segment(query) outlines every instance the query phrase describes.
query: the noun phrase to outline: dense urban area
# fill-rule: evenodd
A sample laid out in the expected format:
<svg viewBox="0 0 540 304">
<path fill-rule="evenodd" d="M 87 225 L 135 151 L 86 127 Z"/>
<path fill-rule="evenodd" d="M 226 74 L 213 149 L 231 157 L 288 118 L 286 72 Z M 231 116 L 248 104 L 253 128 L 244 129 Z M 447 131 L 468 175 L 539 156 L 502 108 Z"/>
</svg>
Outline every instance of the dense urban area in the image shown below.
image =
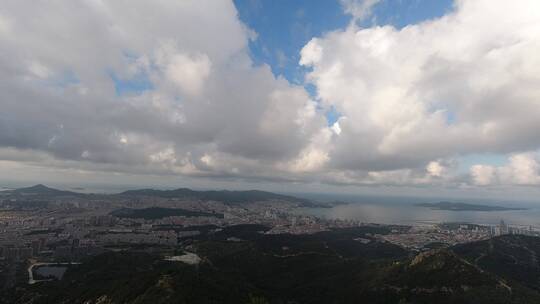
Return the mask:
<svg viewBox="0 0 540 304">
<path fill-rule="evenodd" d="M 471 223 L 442 223 L 410 225 L 386 225 L 348 220 L 318 218 L 301 212 L 307 208 L 331 208 L 334 203 L 320 203 L 295 197 L 260 191 L 197 191 L 182 189 L 165 191 L 153 190 L 132 190 L 117 194 L 85 194 L 54 189 L 41 185 L 0 192 L 0 280 L 3 290 L 13 290 L 17 287 L 45 284 L 55 281 L 61 281 L 66 271 L 84 269 L 85 264 L 108 254 L 148 254 L 167 262 L 194 266 L 211 262 L 211 257 L 217 252 L 254 242 L 266 248 L 274 258 L 296 258 L 311 254 L 335 255 L 339 260 L 347 260 L 348 255 L 376 258 L 420 257 L 431 252 L 470 243 L 476 243 L 509 235 L 532 237 L 540 234 L 532 227 L 515 227 L 507 225 L 502 219 L 499 225 L 482 225 Z M 211 252 L 206 246 L 221 246 Z"/>
<path fill-rule="evenodd" d="M 56 263 L 77 262 L 86 256 L 99 254 L 108 251 L 117 251 L 135 248 L 153 252 L 169 253 L 188 250 L 195 236 L 219 232 L 225 227 L 237 225 L 254 224 L 269 227 L 263 234 L 312 234 L 333 229 L 366 226 L 382 226 L 377 224 L 346 220 L 330 220 L 299 214 L 296 210 L 306 207 L 307 201 L 290 197 L 271 197 L 246 201 L 240 192 L 239 201 L 209 200 L 188 195 L 178 197 L 138 191 L 130 191 L 117 195 L 86 195 L 58 190 L 39 185 L 30 188 L 0 192 L 0 246 L 4 287 L 11 287 L 15 282 L 16 274 L 20 267 L 28 268 L 29 283 L 36 283 L 32 271 L 44 265 Z M 509 234 L 538 235 L 533 229 L 511 227 L 501 221 L 500 225 L 490 226 L 462 223 L 447 223 L 411 226 L 392 226 L 389 235 L 369 234 L 370 238 L 357 238 L 359 242 L 387 242 L 417 251 L 488 239 L 494 236 Z M 228 241 L 237 242 L 243 240 L 232 237 Z M 324 205 L 311 207 L 329 207 Z"/>
</svg>

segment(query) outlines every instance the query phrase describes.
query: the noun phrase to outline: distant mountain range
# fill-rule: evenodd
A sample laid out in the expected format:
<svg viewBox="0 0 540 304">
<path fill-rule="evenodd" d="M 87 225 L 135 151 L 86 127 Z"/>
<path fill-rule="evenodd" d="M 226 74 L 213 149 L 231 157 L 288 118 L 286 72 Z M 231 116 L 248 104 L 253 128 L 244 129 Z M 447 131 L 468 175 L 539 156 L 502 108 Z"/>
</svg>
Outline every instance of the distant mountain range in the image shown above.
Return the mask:
<svg viewBox="0 0 540 304">
<path fill-rule="evenodd" d="M 320 205 L 307 199 L 264 191 L 255 190 L 239 191 L 218 190 L 202 191 L 198 191 L 187 188 L 179 188 L 172 190 L 165 190 L 145 189 L 131 190 L 115 194 L 104 195 L 106 196 L 115 197 L 121 196 L 138 197 L 144 196 L 149 197 L 170 198 L 187 199 L 205 201 L 215 201 L 225 203 L 245 203 L 261 201 L 279 200 L 284 201 L 297 203 L 302 206 L 309 207 L 314 207 L 318 206 L 323 207 L 327 205 Z M 87 194 L 69 191 L 60 190 L 48 187 L 41 184 L 29 187 L 3 191 L 3 195 L 20 196 L 40 196 L 44 198 L 66 196 L 87 196 L 93 194 Z"/>
<path fill-rule="evenodd" d="M 437 210 L 460 211 L 501 211 L 522 210 L 526 210 L 526 208 L 521 208 L 494 206 L 483 205 L 471 204 L 455 202 L 440 202 L 436 203 L 423 203 L 415 204 L 415 206 L 426 207 Z"/>
<path fill-rule="evenodd" d="M 48 187 L 42 184 L 38 184 L 30 187 L 20 188 L 12 190 L 7 190 L 2 192 L 12 195 L 17 195 L 26 196 L 30 195 L 35 196 L 79 196 L 84 195 L 76 192 L 60 190 Z"/>
</svg>

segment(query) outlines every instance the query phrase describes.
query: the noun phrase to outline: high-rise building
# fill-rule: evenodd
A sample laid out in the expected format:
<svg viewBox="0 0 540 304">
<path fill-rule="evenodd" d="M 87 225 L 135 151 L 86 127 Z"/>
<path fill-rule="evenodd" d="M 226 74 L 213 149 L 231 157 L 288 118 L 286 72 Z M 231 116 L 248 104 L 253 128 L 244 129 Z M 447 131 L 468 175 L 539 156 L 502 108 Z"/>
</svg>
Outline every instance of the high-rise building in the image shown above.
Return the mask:
<svg viewBox="0 0 540 304">
<path fill-rule="evenodd" d="M 31 244 L 32 252 L 33 256 L 37 256 L 41 250 L 41 243 L 43 243 L 39 240 L 33 240 Z"/>
<path fill-rule="evenodd" d="M 24 260 L 28 259 L 32 257 L 32 253 L 33 251 L 31 247 L 21 247 L 23 248 L 19 248 L 19 259 Z"/>
<path fill-rule="evenodd" d="M 509 232 L 507 224 L 505 223 L 503 219 L 502 218 L 499 225 L 500 233 L 501 235 L 508 234 Z"/>
<path fill-rule="evenodd" d="M 9 247 L 11 248 L 7 248 L 6 253 L 6 259 L 11 260 L 18 260 L 19 258 L 19 249 L 17 248 Z"/>
</svg>

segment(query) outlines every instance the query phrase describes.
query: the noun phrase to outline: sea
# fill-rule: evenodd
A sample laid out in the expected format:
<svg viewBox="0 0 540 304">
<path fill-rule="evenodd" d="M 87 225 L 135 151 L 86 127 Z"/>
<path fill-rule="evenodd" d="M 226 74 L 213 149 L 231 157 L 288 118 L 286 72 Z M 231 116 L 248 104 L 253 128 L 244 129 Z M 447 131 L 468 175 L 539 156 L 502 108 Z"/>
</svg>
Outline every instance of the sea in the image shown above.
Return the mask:
<svg viewBox="0 0 540 304">
<path fill-rule="evenodd" d="M 540 229 L 540 204 L 532 202 L 511 202 L 487 200 L 456 200 L 425 198 L 381 197 L 359 197 L 350 199 L 331 208 L 302 208 L 299 213 L 311 215 L 327 219 L 355 220 L 365 223 L 395 224 L 404 225 L 419 225 L 456 222 L 486 225 L 496 225 L 503 221 L 509 225 L 519 227 L 530 227 Z M 447 201 L 464 203 L 517 208 L 528 208 L 524 210 L 484 211 L 456 211 L 432 209 L 428 207 L 415 206 L 419 203 L 435 203 L 442 201 Z"/>
</svg>

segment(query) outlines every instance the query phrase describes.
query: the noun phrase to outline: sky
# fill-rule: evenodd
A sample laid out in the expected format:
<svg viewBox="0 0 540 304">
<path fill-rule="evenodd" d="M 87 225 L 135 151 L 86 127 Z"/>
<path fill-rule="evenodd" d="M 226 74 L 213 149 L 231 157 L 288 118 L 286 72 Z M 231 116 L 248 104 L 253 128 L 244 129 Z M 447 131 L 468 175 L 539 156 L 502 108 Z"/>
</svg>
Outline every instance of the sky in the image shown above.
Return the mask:
<svg viewBox="0 0 540 304">
<path fill-rule="evenodd" d="M 54 1 L 25 1 L 5 0 L 0 9 L 0 183 L 7 186 L 43 183 L 54 185 L 125 187 L 261 189 L 284 192 L 323 192 L 404 195 L 490 197 L 534 199 L 540 191 L 540 2 L 533 0 L 506 1 L 502 0 L 320 0 L 262 0 Z"/>
</svg>

